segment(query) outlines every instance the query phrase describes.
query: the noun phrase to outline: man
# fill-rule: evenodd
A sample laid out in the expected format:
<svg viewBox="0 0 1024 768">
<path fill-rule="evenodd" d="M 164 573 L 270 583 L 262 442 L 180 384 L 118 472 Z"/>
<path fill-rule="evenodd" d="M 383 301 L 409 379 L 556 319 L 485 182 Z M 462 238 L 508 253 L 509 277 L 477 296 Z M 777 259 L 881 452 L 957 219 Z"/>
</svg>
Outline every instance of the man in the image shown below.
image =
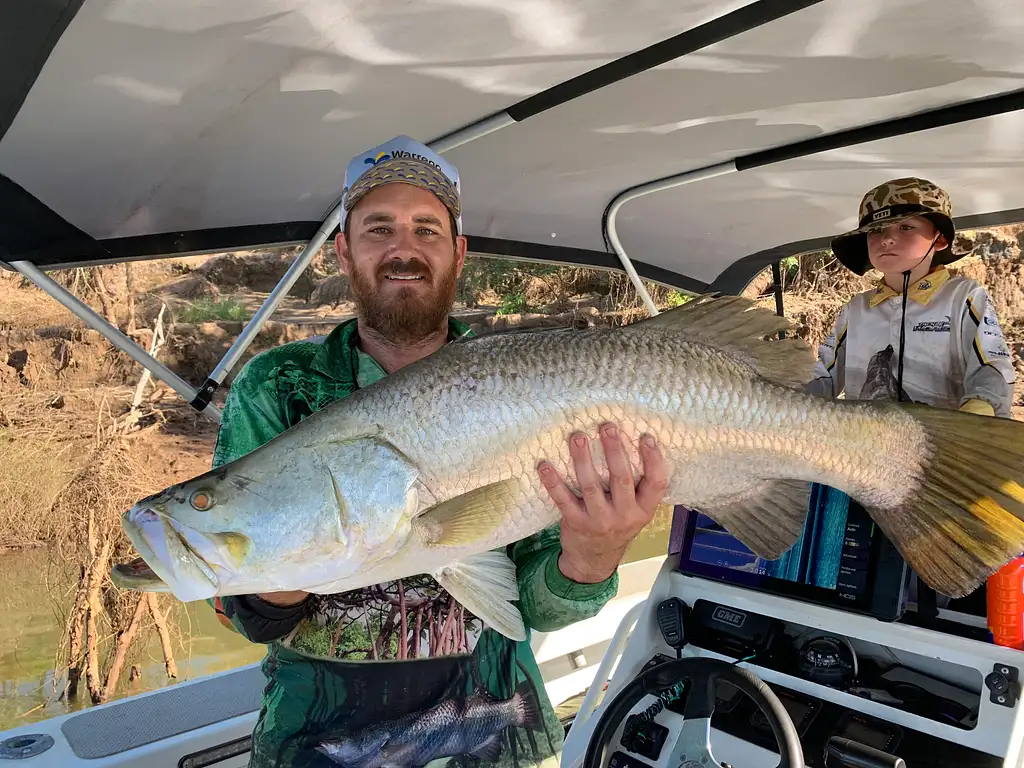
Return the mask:
<svg viewBox="0 0 1024 768">
<path fill-rule="evenodd" d="M 254 737 L 250 766 L 346 766 L 353 768 L 457 763 L 514 766 L 556 765 L 563 738 L 528 641 L 516 643 L 485 626 L 426 575 L 326 597 L 296 592 L 229 597 L 212 601 L 224 621 L 249 639 L 269 645 L 263 668 L 268 680 Z M 457 169 L 423 145 L 402 135 L 352 159 L 346 171 L 343 210 L 336 242 L 341 268 L 349 277 L 358 315 L 321 339 L 290 343 L 255 356 L 238 374 L 226 402 L 213 465 L 219 466 L 251 451 L 314 412 L 469 333 L 468 328 L 449 316 L 466 251 Z M 584 498 L 577 498 L 550 465 L 540 467 L 541 479 L 564 516 L 563 523 L 508 548 L 517 569 L 521 611 L 527 628 L 550 632 L 596 614 L 617 590 L 617 568 L 630 540 L 650 521 L 668 483 L 661 454 L 655 446 L 640 446 L 646 476 L 635 490 L 631 475 L 612 474 L 612 493 L 605 493 L 591 460 L 586 436 L 573 436 L 570 445 Z M 612 424 L 604 426 L 601 437 L 611 465 L 625 456 Z"/>
</svg>

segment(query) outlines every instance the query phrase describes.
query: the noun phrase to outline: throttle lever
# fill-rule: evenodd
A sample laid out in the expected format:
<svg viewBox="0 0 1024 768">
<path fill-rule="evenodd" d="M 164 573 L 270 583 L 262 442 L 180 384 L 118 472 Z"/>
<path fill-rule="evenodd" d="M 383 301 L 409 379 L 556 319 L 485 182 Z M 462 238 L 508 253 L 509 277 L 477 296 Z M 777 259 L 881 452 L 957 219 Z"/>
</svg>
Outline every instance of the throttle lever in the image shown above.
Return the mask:
<svg viewBox="0 0 1024 768">
<path fill-rule="evenodd" d="M 900 757 L 890 754 L 848 738 L 834 736 L 829 739 L 825 753 L 825 760 L 827 768 L 906 768 L 905 761 Z"/>
</svg>

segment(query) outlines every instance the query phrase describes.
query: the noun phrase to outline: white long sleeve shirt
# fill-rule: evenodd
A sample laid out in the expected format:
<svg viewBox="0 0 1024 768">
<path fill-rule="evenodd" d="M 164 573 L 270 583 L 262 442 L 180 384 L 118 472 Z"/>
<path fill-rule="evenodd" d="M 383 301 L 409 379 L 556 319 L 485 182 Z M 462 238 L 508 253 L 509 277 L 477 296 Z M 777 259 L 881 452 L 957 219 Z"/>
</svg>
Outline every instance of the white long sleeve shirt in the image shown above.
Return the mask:
<svg viewBox="0 0 1024 768">
<path fill-rule="evenodd" d="M 973 398 L 992 404 L 996 416 L 1010 417 L 1015 377 L 1011 356 L 988 293 L 978 282 L 962 276 L 953 277 L 942 267 L 909 286 L 908 294 L 904 357 L 903 390 L 911 400 L 954 410 Z M 855 295 L 838 315 L 830 335 L 820 344 L 814 382 L 808 383 L 807 390 L 825 396 L 858 399 L 868 377 L 871 358 L 891 345 L 894 350 L 890 361 L 892 375 L 897 376 L 904 297 L 881 282 L 876 289 Z"/>
</svg>

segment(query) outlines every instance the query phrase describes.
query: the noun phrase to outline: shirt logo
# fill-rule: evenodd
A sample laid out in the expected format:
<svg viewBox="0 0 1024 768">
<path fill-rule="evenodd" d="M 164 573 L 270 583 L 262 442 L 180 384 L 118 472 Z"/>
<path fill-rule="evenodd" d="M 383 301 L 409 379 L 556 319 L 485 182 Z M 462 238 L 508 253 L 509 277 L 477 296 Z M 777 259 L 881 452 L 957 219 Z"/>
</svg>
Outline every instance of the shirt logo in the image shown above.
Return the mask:
<svg viewBox="0 0 1024 768">
<path fill-rule="evenodd" d="M 912 332 L 928 332 L 949 333 L 951 329 L 950 320 L 949 316 L 945 316 L 945 320 L 922 321 L 914 326 Z"/>
</svg>

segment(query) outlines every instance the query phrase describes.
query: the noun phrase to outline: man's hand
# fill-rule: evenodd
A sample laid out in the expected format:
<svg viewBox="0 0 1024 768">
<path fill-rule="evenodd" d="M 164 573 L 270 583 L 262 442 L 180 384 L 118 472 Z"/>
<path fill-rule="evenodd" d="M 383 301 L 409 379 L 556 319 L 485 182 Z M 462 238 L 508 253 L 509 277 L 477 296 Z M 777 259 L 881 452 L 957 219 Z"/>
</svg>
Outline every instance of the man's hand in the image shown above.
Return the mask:
<svg viewBox="0 0 1024 768">
<path fill-rule="evenodd" d="M 604 424 L 601 429 L 602 443 L 609 470 L 610 493 L 605 492 L 594 464 L 586 435 L 576 434 L 570 438 L 570 450 L 583 499 L 578 498 L 569 488 L 554 467 L 545 461 L 539 468 L 542 482 L 562 514 L 561 533 L 562 552 L 558 563 L 560 571 L 568 578 L 579 583 L 598 583 L 608 578 L 616 571 L 630 542 L 652 519 L 668 485 L 667 472 L 661 451 L 650 436 L 644 436 L 640 442 L 640 453 L 643 464 L 643 479 L 635 488 L 632 471 L 616 424 Z"/>
</svg>

